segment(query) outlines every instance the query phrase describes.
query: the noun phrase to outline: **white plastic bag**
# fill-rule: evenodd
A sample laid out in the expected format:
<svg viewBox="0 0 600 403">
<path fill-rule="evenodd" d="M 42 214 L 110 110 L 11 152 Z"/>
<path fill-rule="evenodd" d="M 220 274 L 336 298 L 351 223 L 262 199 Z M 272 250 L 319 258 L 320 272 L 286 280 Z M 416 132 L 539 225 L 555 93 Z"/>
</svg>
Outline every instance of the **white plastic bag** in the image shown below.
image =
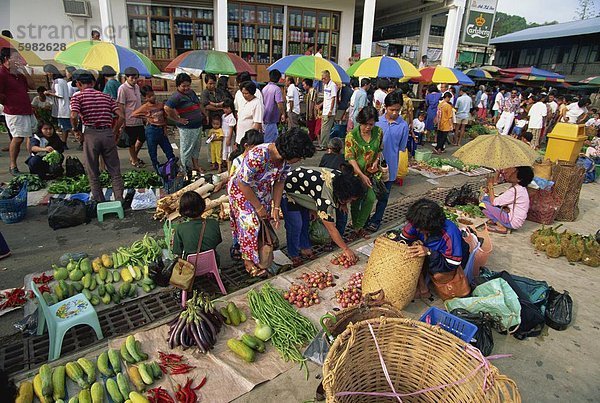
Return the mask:
<svg viewBox="0 0 600 403">
<path fill-rule="evenodd" d="M 136 189 L 131 205 L 132 210 L 142 210 L 147 209 L 156 208 L 157 204 L 157 198 L 153 190 L 149 189 Z"/>
</svg>

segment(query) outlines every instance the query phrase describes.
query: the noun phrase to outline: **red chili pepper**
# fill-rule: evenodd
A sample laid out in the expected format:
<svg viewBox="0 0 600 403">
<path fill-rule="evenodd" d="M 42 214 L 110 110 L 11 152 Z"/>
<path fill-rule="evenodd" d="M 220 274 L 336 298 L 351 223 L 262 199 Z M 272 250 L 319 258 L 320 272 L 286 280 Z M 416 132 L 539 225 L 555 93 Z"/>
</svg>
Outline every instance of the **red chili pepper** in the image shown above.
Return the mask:
<svg viewBox="0 0 600 403">
<path fill-rule="evenodd" d="M 15 288 L 15 289 L 7 291 L 4 294 L 5 301 L 0 304 L 0 309 L 5 309 L 17 306 L 21 306 L 27 302 L 26 294 L 23 288 Z"/>
<path fill-rule="evenodd" d="M 205 376 L 198 385 L 194 388 L 191 389 L 196 390 L 198 390 L 203 387 L 206 383 L 207 382 L 207 378 Z"/>
</svg>

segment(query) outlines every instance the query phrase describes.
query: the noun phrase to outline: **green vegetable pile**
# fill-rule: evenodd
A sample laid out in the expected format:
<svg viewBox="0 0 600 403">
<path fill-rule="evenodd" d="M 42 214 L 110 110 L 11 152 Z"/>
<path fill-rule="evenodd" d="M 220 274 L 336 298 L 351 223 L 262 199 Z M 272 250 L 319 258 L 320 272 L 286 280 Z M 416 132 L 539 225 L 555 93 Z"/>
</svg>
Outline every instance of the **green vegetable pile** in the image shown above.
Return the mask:
<svg viewBox="0 0 600 403">
<path fill-rule="evenodd" d="M 479 166 L 473 165 L 466 165 L 461 161 L 457 159 L 439 158 L 434 157 L 427 161 L 427 164 L 431 166 L 431 167 L 440 168 L 444 165 L 452 166 L 452 167 L 457 169 L 461 171 L 465 171 L 467 172 L 478 167 Z"/>
<path fill-rule="evenodd" d="M 453 222 L 453 223 L 458 224 L 457 219 L 458 219 L 458 215 L 455 213 L 445 208 L 444 207 L 444 211 L 446 218 Z"/>
<path fill-rule="evenodd" d="M 15 177 L 9 182 L 8 186 L 12 189 L 18 192 L 25 181 L 28 185 L 28 191 L 36 191 L 42 189 L 46 186 L 45 181 L 41 180 L 39 176 L 34 174 L 22 174 Z"/>
<path fill-rule="evenodd" d="M 125 189 L 143 189 L 155 187 L 162 185 L 161 178 L 157 173 L 143 170 L 133 170 L 122 173 Z M 90 191 L 90 187 L 88 179 L 85 174 L 75 178 L 63 178 L 52 183 L 49 187 L 49 193 L 57 194 L 58 193 L 86 193 Z M 102 188 L 112 188 L 111 176 L 105 171 L 99 175 L 100 184 Z"/>
<path fill-rule="evenodd" d="M 309 320 L 294 309 L 283 297 L 281 292 L 273 287 L 269 282 L 262 287 L 260 291 L 252 290 L 248 292 L 248 301 L 254 318 L 259 320 L 262 324 L 267 325 L 273 330 L 273 334 L 271 338 L 272 344 L 279 352 L 281 356 L 286 362 L 290 360 L 301 363 L 301 367 L 306 365 L 306 360 L 302 355 L 298 348 L 299 345 L 303 345 L 313 339 L 316 333 L 316 329 Z"/>
<path fill-rule="evenodd" d="M 51 152 L 46 154 L 42 159 L 44 161 L 52 165 L 60 164 L 62 159 L 62 158 L 61 154 L 57 151 L 55 150 Z"/>
<path fill-rule="evenodd" d="M 466 131 L 467 135 L 471 138 L 475 138 L 480 135 L 484 135 L 489 134 L 491 133 L 489 129 L 484 125 L 480 124 L 474 124 L 469 127 Z"/>
<path fill-rule="evenodd" d="M 477 218 L 477 217 L 481 218 L 485 217 L 481 210 L 478 206 L 472 205 L 458 205 L 454 207 L 459 210 L 460 210 L 468 216 L 470 217 Z"/>
<path fill-rule="evenodd" d="M 91 190 L 88 179 L 86 175 L 81 175 L 74 178 L 65 177 L 55 181 L 51 183 L 48 188 L 48 192 L 52 194 L 66 194 L 83 193 L 87 193 Z"/>
</svg>

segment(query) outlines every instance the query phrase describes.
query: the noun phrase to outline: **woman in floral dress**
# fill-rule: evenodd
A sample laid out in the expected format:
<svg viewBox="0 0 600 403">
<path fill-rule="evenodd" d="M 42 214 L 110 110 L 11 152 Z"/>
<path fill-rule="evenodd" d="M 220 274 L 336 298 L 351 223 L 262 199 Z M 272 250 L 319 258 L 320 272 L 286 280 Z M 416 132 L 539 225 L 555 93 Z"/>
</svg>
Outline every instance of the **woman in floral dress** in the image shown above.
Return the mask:
<svg viewBox="0 0 600 403">
<path fill-rule="evenodd" d="M 348 133 L 345 140 L 345 157 L 348 162 L 354 169 L 355 175 L 358 176 L 367 188 L 366 195 L 362 198 L 353 202 L 351 205 L 352 226 L 355 231 L 354 238 L 367 236 L 367 232 L 364 227 L 370 215 L 376 200 L 376 197 L 372 187 L 372 178 L 379 173 L 379 159 L 383 150 L 383 130 L 375 124 L 379 117 L 378 111 L 372 106 L 368 105 L 360 111 L 356 118 L 358 126 Z"/>
<path fill-rule="evenodd" d="M 266 274 L 266 268 L 259 268 L 258 239 L 261 219 L 273 218 L 275 228 L 278 228 L 281 200 L 287 175 L 291 170 L 291 164 L 312 156 L 315 152 L 315 148 L 307 134 L 302 130 L 295 128 L 279 136 L 275 143 L 268 143 L 257 146 L 248 152 L 239 169 L 228 185 L 228 190 L 230 206 L 235 223 L 232 227 L 236 229 L 241 253 L 246 270 L 253 276 L 261 276 Z"/>
</svg>

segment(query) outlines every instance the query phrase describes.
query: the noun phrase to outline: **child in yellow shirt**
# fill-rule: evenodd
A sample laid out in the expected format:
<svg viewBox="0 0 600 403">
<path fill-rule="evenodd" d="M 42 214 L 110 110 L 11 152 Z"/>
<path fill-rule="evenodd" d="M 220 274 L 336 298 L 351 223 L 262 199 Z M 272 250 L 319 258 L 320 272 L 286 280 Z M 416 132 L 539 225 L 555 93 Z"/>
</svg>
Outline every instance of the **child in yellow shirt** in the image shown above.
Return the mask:
<svg viewBox="0 0 600 403">
<path fill-rule="evenodd" d="M 207 141 L 210 145 L 211 170 L 219 170 L 222 162 L 222 146 L 224 135 L 223 129 L 221 127 L 221 116 L 216 115 L 211 118 L 211 124 L 212 128 L 208 132 L 208 139 Z"/>
</svg>

